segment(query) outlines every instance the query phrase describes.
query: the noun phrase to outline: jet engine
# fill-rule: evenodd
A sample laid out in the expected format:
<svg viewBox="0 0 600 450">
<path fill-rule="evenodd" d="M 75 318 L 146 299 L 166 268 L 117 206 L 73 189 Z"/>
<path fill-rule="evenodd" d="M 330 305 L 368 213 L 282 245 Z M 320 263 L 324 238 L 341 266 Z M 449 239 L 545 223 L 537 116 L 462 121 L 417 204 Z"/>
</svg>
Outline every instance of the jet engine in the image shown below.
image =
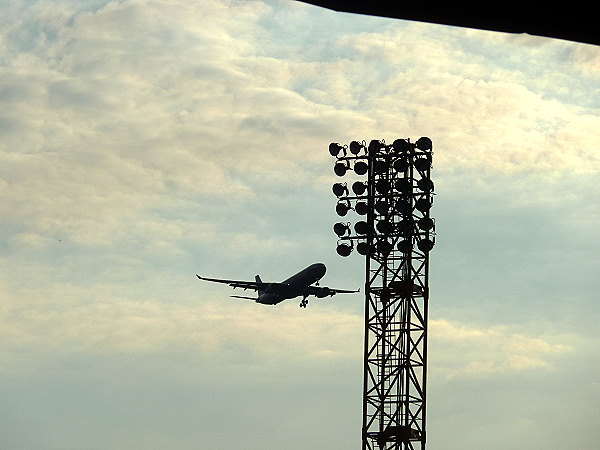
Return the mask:
<svg viewBox="0 0 600 450">
<path fill-rule="evenodd" d="M 278 303 L 279 298 L 276 294 L 272 293 L 261 293 L 256 301 L 257 303 L 268 304 L 272 305 Z"/>
</svg>

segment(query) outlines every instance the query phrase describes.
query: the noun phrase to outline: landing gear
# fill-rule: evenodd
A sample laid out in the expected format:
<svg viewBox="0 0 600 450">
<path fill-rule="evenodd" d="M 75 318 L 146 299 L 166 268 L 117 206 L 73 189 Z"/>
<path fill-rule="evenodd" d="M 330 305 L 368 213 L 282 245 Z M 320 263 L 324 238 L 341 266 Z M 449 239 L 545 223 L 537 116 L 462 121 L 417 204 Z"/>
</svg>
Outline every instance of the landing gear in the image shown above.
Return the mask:
<svg viewBox="0 0 600 450">
<path fill-rule="evenodd" d="M 300 307 L 306 308 L 308 304 L 308 301 L 306 297 L 304 297 L 300 303 L 299 306 Z"/>
</svg>

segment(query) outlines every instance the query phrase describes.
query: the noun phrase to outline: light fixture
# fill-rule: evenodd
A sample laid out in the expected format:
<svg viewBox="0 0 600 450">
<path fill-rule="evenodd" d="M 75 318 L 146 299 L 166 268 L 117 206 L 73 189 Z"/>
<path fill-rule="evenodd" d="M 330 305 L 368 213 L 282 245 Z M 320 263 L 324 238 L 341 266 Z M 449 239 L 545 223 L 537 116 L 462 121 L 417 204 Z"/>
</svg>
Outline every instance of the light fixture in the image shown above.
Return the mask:
<svg viewBox="0 0 600 450">
<path fill-rule="evenodd" d="M 419 158 L 415 159 L 414 164 L 415 168 L 421 172 L 425 171 L 429 169 L 431 165 L 431 163 L 429 159 L 424 157 Z"/>
<path fill-rule="evenodd" d="M 334 224 L 333 229 L 336 234 L 340 237 L 341 237 L 350 232 L 350 227 L 349 223 L 347 224 L 339 222 Z"/>
<path fill-rule="evenodd" d="M 375 188 L 379 193 L 384 194 L 388 192 L 390 188 L 390 184 L 388 180 L 384 179 L 379 179 L 375 184 Z"/>
<path fill-rule="evenodd" d="M 336 211 L 339 216 L 345 216 L 350 208 L 350 207 L 349 203 L 346 203 L 338 202 L 336 206 Z"/>
<path fill-rule="evenodd" d="M 409 160 L 404 157 L 400 157 L 393 162 L 393 168 L 398 172 L 404 172 L 408 169 L 410 165 L 408 161 Z"/>
<path fill-rule="evenodd" d="M 354 165 L 354 172 L 358 175 L 363 175 L 367 173 L 368 171 L 368 166 L 367 162 L 361 161 L 357 161 Z"/>
<path fill-rule="evenodd" d="M 363 182 L 357 181 L 352 184 L 352 190 L 355 194 L 360 196 L 361 195 L 365 192 L 367 188 L 367 184 Z"/>
<path fill-rule="evenodd" d="M 426 231 L 427 231 L 431 230 L 434 226 L 434 222 L 432 218 L 426 217 L 422 217 L 422 218 L 418 220 L 417 225 L 421 230 Z"/>
<path fill-rule="evenodd" d="M 391 223 L 389 221 L 385 220 L 381 220 L 376 224 L 376 228 L 380 233 L 384 234 L 388 234 L 392 232 L 393 231 L 393 227 Z"/>
<path fill-rule="evenodd" d="M 340 151 L 344 150 L 344 147 L 342 146 L 338 143 L 331 143 L 329 146 L 329 151 L 331 155 L 337 157 Z"/>
<path fill-rule="evenodd" d="M 338 243 L 336 250 L 339 255 L 345 257 L 349 256 L 352 252 L 352 248 L 351 244 L 343 243 Z"/>
<path fill-rule="evenodd" d="M 423 213 L 426 213 L 431 207 L 431 202 L 425 198 L 421 198 L 415 202 L 415 208 Z"/>
<path fill-rule="evenodd" d="M 383 259 L 422 258 L 433 248 L 435 241 L 435 221 L 428 216 L 433 203 L 434 185 L 429 175 L 432 164 L 432 144 L 430 138 L 422 137 L 414 143 L 409 139 L 397 139 L 387 146 L 384 140 L 352 141 L 348 144 L 331 143 L 329 147 L 330 154 L 336 157 L 333 168 L 336 175 L 343 178 L 351 170 L 358 176 L 354 179 L 333 183 L 332 190 L 336 197 L 336 213 L 343 218 L 332 226 L 338 240 L 336 251 L 341 256 L 349 256 L 353 250 L 369 258 Z M 354 224 L 342 221 L 351 209 L 361 216 Z"/>
<path fill-rule="evenodd" d="M 384 148 L 385 148 L 384 144 L 380 141 L 378 140 L 371 140 L 369 144 L 369 154 L 374 154 L 378 153 Z"/>
<path fill-rule="evenodd" d="M 368 242 L 359 242 L 356 247 L 357 252 L 362 255 L 365 256 L 369 254 L 370 252 L 370 248 Z"/>
<path fill-rule="evenodd" d="M 387 202 L 383 200 L 381 200 L 376 202 L 375 206 L 375 210 L 381 215 L 386 215 L 389 211 L 389 206 Z"/>
<path fill-rule="evenodd" d="M 419 189 L 425 192 L 429 192 L 433 190 L 434 189 L 434 185 L 431 179 L 425 177 L 423 178 L 422 178 L 417 181 L 417 185 Z"/>
<path fill-rule="evenodd" d="M 401 235 L 405 235 L 406 234 L 410 231 L 411 227 L 410 221 L 408 220 L 400 220 L 400 221 L 396 223 L 396 228 L 397 232 Z"/>
<path fill-rule="evenodd" d="M 363 144 L 358 142 L 359 141 L 352 141 L 349 147 L 350 151 L 353 155 L 357 155 L 361 150 L 364 146 Z"/>
<path fill-rule="evenodd" d="M 366 202 L 357 202 L 354 208 L 357 214 L 362 215 L 366 215 L 368 211 L 368 206 Z"/>
<path fill-rule="evenodd" d="M 405 215 L 410 213 L 411 207 L 409 201 L 404 199 L 401 199 L 396 202 L 395 206 L 395 210 L 399 213 Z"/>
<path fill-rule="evenodd" d="M 417 140 L 416 145 L 417 148 L 423 151 L 430 151 L 432 148 L 432 142 L 430 138 L 426 137 L 422 137 Z"/>
<path fill-rule="evenodd" d="M 410 240 L 401 240 L 397 245 L 398 250 L 404 253 L 407 253 L 411 251 L 412 249 L 412 244 Z"/>
<path fill-rule="evenodd" d="M 433 241 L 430 241 L 432 240 L 426 238 L 421 240 L 417 243 L 417 247 L 423 252 L 428 252 L 433 249 L 434 245 Z"/>
<path fill-rule="evenodd" d="M 395 184 L 395 188 L 398 192 L 406 194 L 410 192 L 412 185 L 410 179 L 406 178 L 400 178 L 396 180 Z"/>
<path fill-rule="evenodd" d="M 355 232 L 358 234 L 364 235 L 368 234 L 369 227 L 366 221 L 359 221 L 355 223 L 354 228 Z"/>
<path fill-rule="evenodd" d="M 393 143 L 392 145 L 395 152 L 400 153 L 404 153 L 409 151 L 411 147 L 410 143 L 408 142 L 404 139 L 396 139 Z"/>
<path fill-rule="evenodd" d="M 374 171 L 378 174 L 383 174 L 387 172 L 389 167 L 387 162 L 386 161 L 381 159 L 378 159 L 374 161 Z"/>
<path fill-rule="evenodd" d="M 332 188 L 333 192 L 338 198 L 345 194 L 348 194 L 348 189 L 346 183 L 335 183 Z"/>
<path fill-rule="evenodd" d="M 336 163 L 334 167 L 334 171 L 337 175 L 341 177 L 344 176 L 349 168 L 349 166 L 347 162 L 341 162 L 341 161 Z"/>
<path fill-rule="evenodd" d="M 376 245 L 377 251 L 382 254 L 385 255 L 389 254 L 393 248 L 392 244 L 386 240 L 380 240 Z"/>
</svg>

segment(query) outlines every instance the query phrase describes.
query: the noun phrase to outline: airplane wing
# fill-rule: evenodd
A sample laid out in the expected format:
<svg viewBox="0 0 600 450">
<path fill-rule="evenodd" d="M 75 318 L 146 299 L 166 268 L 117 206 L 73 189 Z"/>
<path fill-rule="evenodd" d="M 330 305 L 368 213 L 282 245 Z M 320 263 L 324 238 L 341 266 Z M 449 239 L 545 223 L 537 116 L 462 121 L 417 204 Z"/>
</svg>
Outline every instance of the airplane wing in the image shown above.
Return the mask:
<svg viewBox="0 0 600 450">
<path fill-rule="evenodd" d="M 236 298 L 247 299 L 255 301 L 258 299 L 254 297 L 241 296 L 233 295 L 232 295 L 229 297 Z"/>
<path fill-rule="evenodd" d="M 360 291 L 360 289 L 356 290 L 347 290 L 330 288 L 326 287 L 314 286 L 308 286 L 306 290 L 305 289 L 305 294 L 310 295 L 314 295 L 318 297 L 332 296 L 339 293 L 356 293 Z"/>
<path fill-rule="evenodd" d="M 355 293 L 360 292 L 360 289 L 354 290 L 349 290 L 335 289 L 329 288 L 329 290 L 335 293 Z"/>
<path fill-rule="evenodd" d="M 234 288 L 238 288 L 258 290 L 262 290 L 266 287 L 268 283 L 261 283 L 254 281 L 243 281 L 222 279 L 218 279 L 202 277 L 197 274 L 195 275 L 201 280 L 220 283 L 227 284 Z"/>
<path fill-rule="evenodd" d="M 226 279 L 216 279 L 212 278 L 202 277 L 197 274 L 195 275 L 201 280 L 220 283 L 227 284 L 231 287 L 236 288 L 248 289 L 252 289 L 258 291 L 276 292 L 278 288 L 284 288 L 290 286 L 285 283 L 274 283 L 251 281 L 228 280 Z"/>
</svg>

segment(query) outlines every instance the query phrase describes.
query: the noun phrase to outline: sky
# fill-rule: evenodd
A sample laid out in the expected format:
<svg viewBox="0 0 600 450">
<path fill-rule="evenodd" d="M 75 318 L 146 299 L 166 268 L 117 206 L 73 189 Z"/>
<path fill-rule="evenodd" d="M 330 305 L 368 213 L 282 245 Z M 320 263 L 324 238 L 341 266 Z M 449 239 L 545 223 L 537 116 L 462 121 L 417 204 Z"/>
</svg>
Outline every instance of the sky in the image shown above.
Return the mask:
<svg viewBox="0 0 600 450">
<path fill-rule="evenodd" d="M 0 426 L 0 449 L 349 449 L 360 448 L 362 391 L 363 297 L 358 294 L 313 300 L 305 310 L 292 300 L 273 307 L 233 298 L 227 286 L 200 282 L 195 275 L 246 280 L 280 281 L 314 262 L 324 262 L 329 269 L 321 284 L 346 290 L 364 287 L 364 258 L 357 254 L 343 259 L 336 254 L 333 161 L 328 152 L 329 142 L 430 137 L 434 146 L 434 162 L 436 245 L 431 254 L 427 433 L 429 449 L 592 449 L 600 440 L 597 410 L 600 399 L 599 269 L 600 265 L 600 47 L 572 42 L 333 12 L 295 1 L 72 0 L 0 2 Z"/>
</svg>

